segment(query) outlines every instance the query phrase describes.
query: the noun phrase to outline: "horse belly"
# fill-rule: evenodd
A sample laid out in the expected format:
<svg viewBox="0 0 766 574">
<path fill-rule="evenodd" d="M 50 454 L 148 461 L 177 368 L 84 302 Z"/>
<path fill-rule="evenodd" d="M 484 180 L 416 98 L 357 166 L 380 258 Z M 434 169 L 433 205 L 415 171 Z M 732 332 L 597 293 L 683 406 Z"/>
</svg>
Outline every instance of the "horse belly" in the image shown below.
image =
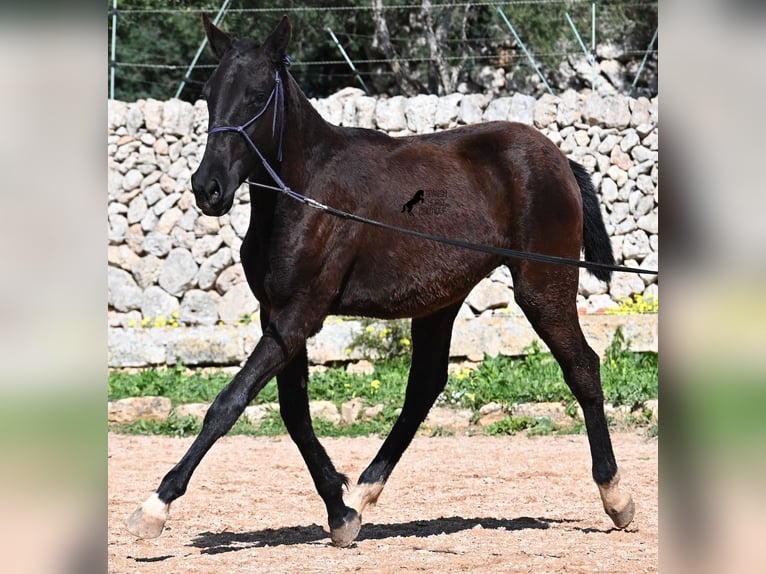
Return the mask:
<svg viewBox="0 0 766 574">
<path fill-rule="evenodd" d="M 500 258 L 445 245 L 429 242 L 420 249 L 399 250 L 383 249 L 356 264 L 339 298 L 334 314 L 376 317 L 385 319 L 424 316 L 465 298 L 474 286 L 500 264 Z"/>
</svg>

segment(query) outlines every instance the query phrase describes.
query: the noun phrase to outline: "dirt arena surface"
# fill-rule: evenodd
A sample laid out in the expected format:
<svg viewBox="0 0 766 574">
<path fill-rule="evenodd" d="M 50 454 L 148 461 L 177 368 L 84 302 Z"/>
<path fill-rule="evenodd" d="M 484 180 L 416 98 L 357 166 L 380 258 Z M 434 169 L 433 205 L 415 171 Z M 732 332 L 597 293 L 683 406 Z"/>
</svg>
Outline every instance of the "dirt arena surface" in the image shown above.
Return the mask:
<svg viewBox="0 0 766 574">
<path fill-rule="evenodd" d="M 376 507 L 366 509 L 357 543 L 343 550 L 330 545 L 324 508 L 295 445 L 287 438 L 224 437 L 212 448 L 193 476 L 187 494 L 171 505 L 170 518 L 160 539 L 137 540 L 124 529 L 124 519 L 157 487 L 162 477 L 180 458 L 193 439 L 117 435 L 110 433 L 108 441 L 108 572 L 115 574 L 138 573 L 176 574 L 221 573 L 328 573 L 361 572 L 380 574 L 413 572 L 454 573 L 637 573 L 658 571 L 658 442 L 637 432 L 612 434 L 624 489 L 634 496 L 637 517 L 627 530 L 616 530 L 602 508 L 598 491 L 590 476 L 590 459 L 586 436 L 508 437 L 462 436 L 415 439 L 390 479 Z M 355 481 L 383 442 L 379 438 L 322 439 L 337 468 Z"/>
</svg>

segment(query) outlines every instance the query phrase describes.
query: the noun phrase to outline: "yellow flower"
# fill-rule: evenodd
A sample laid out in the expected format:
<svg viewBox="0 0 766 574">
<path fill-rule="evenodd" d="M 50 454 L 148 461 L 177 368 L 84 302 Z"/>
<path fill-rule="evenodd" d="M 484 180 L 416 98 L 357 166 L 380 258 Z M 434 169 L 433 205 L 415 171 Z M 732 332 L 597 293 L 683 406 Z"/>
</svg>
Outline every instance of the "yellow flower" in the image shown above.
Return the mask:
<svg viewBox="0 0 766 574">
<path fill-rule="evenodd" d="M 365 329 L 366 332 L 368 333 L 372 333 L 375 331 L 375 327 L 372 325 L 368 325 Z"/>
<path fill-rule="evenodd" d="M 136 321 L 134 320 L 129 320 L 127 324 L 128 327 L 135 327 L 136 325 Z"/>
<path fill-rule="evenodd" d="M 467 368 L 462 368 L 461 370 L 456 373 L 455 377 L 457 380 L 461 380 L 466 379 L 470 372 Z"/>
<path fill-rule="evenodd" d="M 411 341 L 407 338 L 404 338 L 400 339 L 400 344 L 405 347 L 409 347 L 411 343 Z"/>
<path fill-rule="evenodd" d="M 373 391 L 377 391 L 380 388 L 381 384 L 380 380 L 376 379 L 374 379 L 374 380 L 370 382 L 370 385 L 373 390 Z"/>
</svg>

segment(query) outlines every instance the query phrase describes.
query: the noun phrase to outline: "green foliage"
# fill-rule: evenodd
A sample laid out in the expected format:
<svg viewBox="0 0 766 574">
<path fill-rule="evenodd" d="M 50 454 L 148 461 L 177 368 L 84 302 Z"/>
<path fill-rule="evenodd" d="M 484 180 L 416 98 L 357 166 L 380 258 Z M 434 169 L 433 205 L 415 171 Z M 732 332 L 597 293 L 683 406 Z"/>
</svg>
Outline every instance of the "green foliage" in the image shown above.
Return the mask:
<svg viewBox="0 0 766 574">
<path fill-rule="evenodd" d="M 409 366 L 409 360 L 405 357 L 397 357 L 376 363 L 374 372 L 370 375 L 349 374 L 344 367 L 336 368 L 331 368 L 323 372 L 314 373 L 311 377 L 309 387 L 309 395 L 312 400 L 326 400 L 331 401 L 338 405 L 352 398 L 362 398 L 370 405 L 380 403 L 396 403 L 400 405 L 403 401 Z"/>
<path fill-rule="evenodd" d="M 515 403 L 538 402 L 565 402 L 567 415 L 575 416 L 577 405 L 564 381 L 558 363 L 534 341 L 523 358 L 488 357 L 474 370 L 465 369 L 450 375 L 446 388 L 437 400 L 438 404 L 472 409 L 476 415 L 483 405 L 494 402 L 509 406 Z M 313 422 L 319 436 L 354 436 L 389 433 L 403 404 L 409 364 L 407 355 L 376 362 L 372 375 L 350 374 L 342 365 L 311 374 L 308 397 L 313 401 L 330 400 L 338 406 L 352 398 L 361 398 L 364 408 L 382 404 L 382 412 L 371 421 L 337 425 L 320 419 Z M 114 371 L 109 374 L 109 400 L 135 396 L 159 395 L 169 397 L 174 404 L 194 402 L 210 402 L 233 376 L 222 371 L 191 370 L 179 364 L 167 369 L 147 369 L 136 372 Z M 631 353 L 622 331 L 617 330 L 600 369 L 606 402 L 618 405 L 627 405 L 633 408 L 658 395 L 658 371 L 656 353 Z M 506 418 L 484 429 L 487 434 L 511 434 L 523 430 L 532 435 L 556 432 L 582 432 L 582 427 L 560 429 L 547 417 L 530 418 Z M 144 421 L 116 428 L 117 431 L 182 436 L 195 435 L 200 428 L 196 420 L 171 418 L 161 423 Z M 241 419 L 230 433 L 272 436 L 286 434 L 279 413 L 274 412 L 256 427 Z M 276 385 L 270 382 L 255 399 L 255 403 L 277 402 Z M 645 413 L 639 412 L 634 423 L 643 425 L 649 422 Z M 429 429 L 432 436 L 444 434 L 444 429 Z"/>
<path fill-rule="evenodd" d="M 509 435 L 513 435 L 521 431 L 526 431 L 528 436 L 542 436 L 552 434 L 559 429 L 556 424 L 548 417 L 544 416 L 532 418 L 526 417 L 513 417 L 506 415 L 503 419 L 484 428 L 484 434 L 492 436 Z"/>
<path fill-rule="evenodd" d="M 222 371 L 189 370 L 180 361 L 171 367 L 143 369 L 137 372 L 121 371 L 111 371 L 108 376 L 108 399 L 111 401 L 123 398 L 139 396 L 164 396 L 170 398 L 173 404 L 204 402 L 211 402 L 222 388 L 231 381 L 232 375 Z M 255 402 L 272 402 L 277 400 L 275 385 L 268 385 L 261 392 Z"/>
<path fill-rule="evenodd" d="M 128 434 L 162 435 L 179 437 L 192 436 L 198 434 L 201 429 L 201 423 L 194 417 L 177 417 L 172 413 L 167 419 L 162 421 L 148 420 L 139 420 L 132 423 L 118 426 L 115 430 Z"/>
<path fill-rule="evenodd" d="M 633 408 L 638 406 L 648 399 L 658 398 L 658 362 L 656 353 L 633 353 L 628 348 L 628 342 L 619 327 L 615 332 L 612 342 L 606 351 L 604 360 L 602 364 L 602 385 L 606 401 L 616 405 L 626 405 Z"/>
<path fill-rule="evenodd" d="M 289 14 L 293 28 L 290 50 L 295 62 L 291 71 L 309 97 L 324 97 L 346 86 L 360 86 L 325 29 L 332 28 L 374 94 L 394 94 L 403 92 L 388 63 L 363 61 L 385 59 L 369 2 L 359 0 L 342 4 L 352 9 L 338 10 L 291 0 L 286 2 L 260 1 L 256 8 L 267 11 L 247 12 L 255 6 L 246 0 L 233 0 L 220 26 L 235 37 L 252 37 L 262 42 L 290 8 L 301 8 Z M 493 5 L 431 5 L 431 27 L 424 9 L 407 0 L 386 1 L 384 15 L 391 35 L 391 44 L 398 57 L 403 60 L 408 82 L 418 91 L 436 93 L 446 87 L 439 80 L 439 71 L 428 46 L 427 35 L 433 33 L 447 64 L 447 73 L 457 75 L 459 82 L 474 76 L 483 65 L 501 66 L 520 80 L 534 72 Z M 203 11 L 214 17 L 222 3 L 208 0 L 118 0 L 115 98 L 129 102 L 148 97 L 164 100 L 174 95 L 205 35 L 199 17 Z M 584 2 L 526 3 L 506 5 L 504 11 L 549 79 L 557 75 L 559 64 L 568 54 L 581 54 L 581 49 L 563 14 L 569 12 L 588 45 L 591 31 L 591 4 Z M 598 3 L 597 34 L 598 43 L 613 42 L 638 60 L 648 45 L 658 21 L 656 0 L 603 0 Z M 182 100 L 195 101 L 216 62 L 209 49 L 204 49 L 181 94 Z M 110 59 L 112 16 L 107 14 L 107 50 Z M 107 8 L 111 11 L 113 0 L 107 0 Z"/>
<path fill-rule="evenodd" d="M 121 425 L 115 425 L 114 431 L 129 434 L 156 435 L 179 437 L 197 436 L 202 427 L 202 422 L 194 416 L 181 417 L 171 414 L 168 418 L 162 421 L 146 420 L 139 420 L 132 423 Z M 238 420 L 228 433 L 234 435 L 243 434 L 265 436 L 274 436 L 286 434 L 286 430 L 278 415 L 276 415 L 278 425 L 271 422 L 272 416 L 264 425 L 264 429 L 261 433 L 260 428 L 251 426 L 244 418 Z"/>
<path fill-rule="evenodd" d="M 361 352 L 364 358 L 372 360 L 387 359 L 408 355 L 411 353 L 410 319 L 403 319 L 384 321 L 378 321 L 364 318 L 361 320 L 362 330 L 354 338 L 348 350 L 349 353 L 354 350 Z"/>
<path fill-rule="evenodd" d="M 491 357 L 485 356 L 484 361 L 473 371 L 464 370 L 450 376 L 446 388 L 438 399 L 440 404 L 471 408 L 475 410 L 486 404 L 493 402 L 509 405 L 514 403 L 531 402 L 551 402 L 571 399 L 571 394 L 563 379 L 560 368 L 549 353 L 543 353 L 538 342 L 534 341 L 525 351 L 526 355 L 520 358 L 501 356 Z"/>
</svg>

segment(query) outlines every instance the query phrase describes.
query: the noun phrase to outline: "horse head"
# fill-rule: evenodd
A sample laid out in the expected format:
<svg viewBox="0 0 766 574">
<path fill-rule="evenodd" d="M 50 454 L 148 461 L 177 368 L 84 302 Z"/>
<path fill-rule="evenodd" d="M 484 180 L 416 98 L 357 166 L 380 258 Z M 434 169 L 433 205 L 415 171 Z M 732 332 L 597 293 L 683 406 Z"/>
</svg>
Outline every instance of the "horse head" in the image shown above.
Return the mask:
<svg viewBox="0 0 766 574">
<path fill-rule="evenodd" d="M 291 34 L 291 26 L 286 16 L 261 46 L 251 39 L 235 40 L 218 28 L 203 13 L 202 20 L 211 49 L 219 63 L 203 89 L 203 97 L 207 100 L 209 119 L 209 132 L 207 145 L 199 166 L 190 180 L 198 207 L 207 215 L 219 216 L 228 212 L 233 203 L 235 191 L 249 177 L 260 168 L 264 157 L 271 163 L 281 155 L 281 143 L 284 120 L 284 84 L 287 79 L 286 65 L 290 62 L 285 53 Z"/>
</svg>

